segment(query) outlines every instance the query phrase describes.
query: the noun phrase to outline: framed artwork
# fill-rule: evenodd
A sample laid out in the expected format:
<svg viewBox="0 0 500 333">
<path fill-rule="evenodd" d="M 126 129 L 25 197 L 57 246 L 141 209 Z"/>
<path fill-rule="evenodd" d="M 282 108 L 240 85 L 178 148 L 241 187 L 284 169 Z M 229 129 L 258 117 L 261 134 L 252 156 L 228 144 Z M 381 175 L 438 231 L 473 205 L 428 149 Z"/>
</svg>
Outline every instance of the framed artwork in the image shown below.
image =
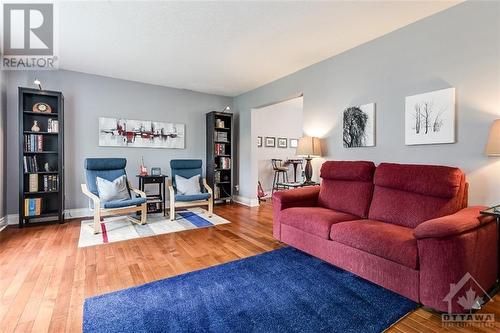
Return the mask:
<svg viewBox="0 0 500 333">
<path fill-rule="evenodd" d="M 99 117 L 99 146 L 120 147 L 153 148 L 160 148 L 185 149 L 185 124 L 150 121 L 138 120 L 132 120 L 120 118 L 113 118 Z"/>
<path fill-rule="evenodd" d="M 274 137 L 265 137 L 265 147 L 275 147 L 276 145 L 276 138 Z"/>
<path fill-rule="evenodd" d="M 293 138 L 289 139 L 290 147 L 291 148 L 297 148 L 298 146 L 298 139 L 291 139 Z"/>
<path fill-rule="evenodd" d="M 287 138 L 278 138 L 277 141 L 277 146 L 280 148 L 287 148 L 288 146 L 288 142 Z"/>
<path fill-rule="evenodd" d="M 345 148 L 364 147 L 368 147 L 375 146 L 375 103 L 372 103 L 364 105 L 349 107 L 344 110 L 343 115 L 343 145 Z"/>
<path fill-rule="evenodd" d="M 258 136 L 257 139 L 257 147 L 262 147 L 262 136 Z"/>
<path fill-rule="evenodd" d="M 446 143 L 455 143 L 455 88 L 449 88 L 431 92 L 405 97 L 405 145 L 411 145 L 435 144 Z"/>
</svg>

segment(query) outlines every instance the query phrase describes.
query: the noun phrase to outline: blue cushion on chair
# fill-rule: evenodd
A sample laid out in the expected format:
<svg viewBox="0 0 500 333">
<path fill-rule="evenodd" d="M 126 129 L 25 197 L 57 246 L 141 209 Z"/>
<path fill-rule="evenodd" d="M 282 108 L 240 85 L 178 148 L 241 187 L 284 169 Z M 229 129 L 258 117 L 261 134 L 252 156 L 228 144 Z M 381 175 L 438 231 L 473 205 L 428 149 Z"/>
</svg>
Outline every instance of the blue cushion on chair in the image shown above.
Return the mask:
<svg viewBox="0 0 500 333">
<path fill-rule="evenodd" d="M 210 198 L 210 194 L 208 193 L 199 193 L 201 194 L 187 195 L 175 195 L 175 201 L 184 202 L 194 201 L 201 200 L 207 200 Z"/>
<path fill-rule="evenodd" d="M 140 205 L 146 202 L 146 198 L 138 197 L 140 198 L 135 198 L 124 200 L 118 200 L 105 202 L 101 202 L 102 208 L 110 209 L 115 208 L 120 208 Z"/>
<path fill-rule="evenodd" d="M 123 175 L 126 175 L 125 169 L 127 160 L 123 158 L 87 158 L 85 161 L 86 179 L 86 183 L 89 191 L 98 196 L 99 196 L 96 179 L 98 177 L 105 179 L 109 181 L 113 181 L 117 178 Z"/>
</svg>

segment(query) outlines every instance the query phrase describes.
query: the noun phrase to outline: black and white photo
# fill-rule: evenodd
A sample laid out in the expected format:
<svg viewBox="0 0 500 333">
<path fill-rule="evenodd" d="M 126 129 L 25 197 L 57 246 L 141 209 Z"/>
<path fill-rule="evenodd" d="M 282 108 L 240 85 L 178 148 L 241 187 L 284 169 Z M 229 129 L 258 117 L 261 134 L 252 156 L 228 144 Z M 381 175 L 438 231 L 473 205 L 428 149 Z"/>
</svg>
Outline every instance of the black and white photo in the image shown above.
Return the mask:
<svg viewBox="0 0 500 333">
<path fill-rule="evenodd" d="M 405 145 L 411 145 L 428 144 L 451 143 L 455 142 L 455 87 L 406 97 L 405 104 Z"/>
<path fill-rule="evenodd" d="M 276 138 L 274 137 L 265 137 L 265 147 L 275 147 L 276 145 Z"/>
<path fill-rule="evenodd" d="M 277 140 L 277 144 L 278 148 L 287 148 L 288 146 L 287 138 L 278 138 Z"/>
<path fill-rule="evenodd" d="M 362 147 L 366 147 L 375 146 L 375 103 L 371 103 L 358 106 L 350 107 L 344 110 L 343 117 L 343 144 L 345 148 Z"/>
</svg>

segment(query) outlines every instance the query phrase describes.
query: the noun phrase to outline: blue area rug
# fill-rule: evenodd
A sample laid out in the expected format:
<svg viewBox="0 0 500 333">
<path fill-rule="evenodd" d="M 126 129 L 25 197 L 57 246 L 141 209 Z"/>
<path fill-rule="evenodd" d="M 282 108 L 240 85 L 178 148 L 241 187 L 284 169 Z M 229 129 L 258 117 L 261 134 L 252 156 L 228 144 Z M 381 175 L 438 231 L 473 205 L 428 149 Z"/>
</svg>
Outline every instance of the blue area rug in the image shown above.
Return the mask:
<svg viewBox="0 0 500 333">
<path fill-rule="evenodd" d="M 123 290 L 86 299 L 84 306 L 83 331 L 88 332 L 357 332 L 381 332 L 417 306 L 414 302 L 302 252 L 288 247 L 252 257 Z"/>
</svg>

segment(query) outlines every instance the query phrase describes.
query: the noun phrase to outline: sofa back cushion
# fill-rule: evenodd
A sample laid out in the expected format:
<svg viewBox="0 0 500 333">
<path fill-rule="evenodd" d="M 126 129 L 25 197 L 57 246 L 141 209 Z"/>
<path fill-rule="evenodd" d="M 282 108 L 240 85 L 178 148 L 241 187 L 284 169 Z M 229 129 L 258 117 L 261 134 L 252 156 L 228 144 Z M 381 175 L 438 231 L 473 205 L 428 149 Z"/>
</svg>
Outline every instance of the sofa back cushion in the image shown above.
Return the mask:
<svg viewBox="0 0 500 333">
<path fill-rule="evenodd" d="M 318 200 L 319 206 L 351 214 L 365 218 L 367 217 L 373 190 L 373 178 L 375 167 L 374 162 L 364 161 L 326 161 L 321 168 L 321 174 L 322 182 Z"/>
<path fill-rule="evenodd" d="M 375 187 L 369 213 L 369 218 L 412 228 L 427 220 L 455 213 L 466 205 L 466 186 L 464 173 L 457 168 L 442 166 L 381 163 L 376 169 L 374 179 Z"/>
</svg>

